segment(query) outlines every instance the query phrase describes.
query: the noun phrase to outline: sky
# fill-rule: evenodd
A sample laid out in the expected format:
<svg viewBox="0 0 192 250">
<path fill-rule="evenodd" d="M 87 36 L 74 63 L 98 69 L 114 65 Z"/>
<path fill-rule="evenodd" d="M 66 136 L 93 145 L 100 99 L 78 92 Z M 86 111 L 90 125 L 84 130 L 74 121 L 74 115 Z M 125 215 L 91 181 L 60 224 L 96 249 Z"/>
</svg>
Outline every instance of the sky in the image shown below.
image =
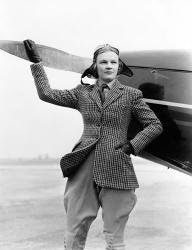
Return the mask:
<svg viewBox="0 0 192 250">
<path fill-rule="evenodd" d="M 192 41 L 191 27 L 192 19 L 192 0 L 186 0 L 107 0 L 99 0 L 95 1 L 87 0 L 53 0 L 35 0 L 31 1 L 21 0 L 0 0 L 0 39 L 20 41 L 31 39 L 38 43 L 56 48 L 79 56 L 91 57 L 94 49 L 98 44 L 109 43 L 117 47 L 122 51 L 129 51 L 159 49 L 191 49 Z M 0 52 L 0 150 L 0 158 L 9 157 L 33 157 L 47 154 L 53 157 L 59 157 L 70 151 L 76 141 L 80 138 L 83 128 L 81 116 L 77 111 L 49 104 L 41 101 L 38 97 L 30 70 L 30 63 L 1 51 Z M 45 68 L 52 88 L 67 89 L 75 87 L 80 82 L 80 74 L 56 70 Z"/>
</svg>

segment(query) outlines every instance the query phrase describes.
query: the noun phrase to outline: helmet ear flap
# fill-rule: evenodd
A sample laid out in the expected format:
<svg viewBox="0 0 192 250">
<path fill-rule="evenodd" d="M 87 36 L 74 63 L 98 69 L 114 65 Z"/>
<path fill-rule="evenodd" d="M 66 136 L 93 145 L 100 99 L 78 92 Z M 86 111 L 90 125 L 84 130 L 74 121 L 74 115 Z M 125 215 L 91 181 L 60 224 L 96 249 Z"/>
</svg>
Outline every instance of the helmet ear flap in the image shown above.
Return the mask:
<svg viewBox="0 0 192 250">
<path fill-rule="evenodd" d="M 120 58 L 119 61 L 119 66 L 118 73 L 116 74 L 121 74 L 125 75 L 129 77 L 132 77 L 133 76 L 133 72 Z"/>
<path fill-rule="evenodd" d="M 117 75 L 121 74 L 123 68 L 123 64 L 121 60 L 119 60 L 119 65 L 117 74 L 119 74 Z"/>
</svg>

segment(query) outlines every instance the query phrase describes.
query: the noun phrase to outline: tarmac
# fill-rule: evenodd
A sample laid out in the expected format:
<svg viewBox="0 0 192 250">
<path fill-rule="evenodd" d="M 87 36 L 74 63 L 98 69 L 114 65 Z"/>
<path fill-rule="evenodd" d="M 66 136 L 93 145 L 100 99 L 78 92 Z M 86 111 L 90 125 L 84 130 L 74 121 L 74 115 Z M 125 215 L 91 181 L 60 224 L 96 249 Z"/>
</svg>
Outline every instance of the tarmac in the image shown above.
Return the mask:
<svg viewBox="0 0 192 250">
<path fill-rule="evenodd" d="M 0 166 L 0 250 L 63 250 L 63 241 L 65 230 L 65 214 L 63 204 L 63 196 L 66 180 L 62 178 L 61 172 L 58 165 L 49 165 L 47 166 Z M 125 234 L 125 240 L 127 244 L 127 250 L 192 250 L 192 181 L 191 177 L 174 170 L 168 170 L 164 167 L 141 159 L 137 157 L 133 159 L 137 176 L 141 187 L 136 192 L 138 201 L 129 219 Z M 100 210 L 97 218 L 93 223 L 89 232 L 85 250 L 100 250 L 105 249 L 105 243 L 102 228 L 103 224 Z"/>
</svg>

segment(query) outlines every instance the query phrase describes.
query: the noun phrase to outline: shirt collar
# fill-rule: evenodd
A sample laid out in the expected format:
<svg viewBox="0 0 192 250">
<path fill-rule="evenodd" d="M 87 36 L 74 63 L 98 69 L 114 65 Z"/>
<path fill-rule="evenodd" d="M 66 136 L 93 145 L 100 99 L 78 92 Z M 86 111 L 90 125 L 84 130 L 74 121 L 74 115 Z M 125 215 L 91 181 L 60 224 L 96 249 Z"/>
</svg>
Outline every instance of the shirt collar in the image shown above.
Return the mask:
<svg viewBox="0 0 192 250">
<path fill-rule="evenodd" d="M 107 84 L 110 90 L 112 87 L 112 86 L 116 79 L 114 79 L 114 80 L 108 83 Z M 99 87 L 100 85 L 100 83 L 97 79 L 96 83 Z"/>
</svg>

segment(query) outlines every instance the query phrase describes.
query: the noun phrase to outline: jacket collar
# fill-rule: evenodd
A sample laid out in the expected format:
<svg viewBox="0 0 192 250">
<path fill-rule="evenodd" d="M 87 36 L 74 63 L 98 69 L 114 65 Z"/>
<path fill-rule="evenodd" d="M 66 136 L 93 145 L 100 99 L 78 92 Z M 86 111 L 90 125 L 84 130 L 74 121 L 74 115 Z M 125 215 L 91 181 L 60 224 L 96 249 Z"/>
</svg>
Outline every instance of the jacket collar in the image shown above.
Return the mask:
<svg viewBox="0 0 192 250">
<path fill-rule="evenodd" d="M 114 80 L 107 84 L 109 89 L 111 89 L 113 84 L 116 80 L 115 78 Z M 96 83 L 99 87 L 101 84 L 97 79 Z"/>
</svg>

